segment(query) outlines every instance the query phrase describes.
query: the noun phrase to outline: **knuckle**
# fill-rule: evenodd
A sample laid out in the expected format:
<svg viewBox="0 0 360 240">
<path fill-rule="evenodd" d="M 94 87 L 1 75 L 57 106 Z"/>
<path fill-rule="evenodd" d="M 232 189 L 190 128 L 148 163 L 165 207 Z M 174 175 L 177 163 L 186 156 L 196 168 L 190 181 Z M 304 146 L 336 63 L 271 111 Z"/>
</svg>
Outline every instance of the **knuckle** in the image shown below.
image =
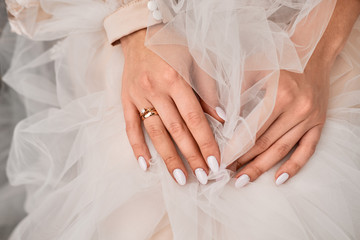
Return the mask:
<svg viewBox="0 0 360 240">
<path fill-rule="evenodd" d="M 299 163 L 295 161 L 290 164 L 290 167 L 293 173 L 294 171 L 295 173 L 299 171 L 302 167 L 303 166 Z"/>
<path fill-rule="evenodd" d="M 295 97 L 291 89 L 285 89 L 280 96 L 281 97 L 280 99 L 286 104 L 293 102 Z"/>
<path fill-rule="evenodd" d="M 312 112 L 314 104 L 313 98 L 312 97 L 308 95 L 309 96 L 305 96 L 299 99 L 299 115 L 303 116 L 307 116 Z"/>
<path fill-rule="evenodd" d="M 245 162 L 241 156 L 240 159 L 239 157 L 236 161 L 235 160 L 233 164 L 238 168 L 246 163 L 246 160 Z"/>
<path fill-rule="evenodd" d="M 235 170 L 237 170 L 244 166 L 244 163 L 238 160 L 237 161 L 236 160 L 234 164 Z"/>
<path fill-rule="evenodd" d="M 143 151 L 144 147 L 144 145 L 139 143 L 131 143 L 131 146 L 135 153 L 139 153 Z"/>
<path fill-rule="evenodd" d="M 189 126 L 193 127 L 197 127 L 198 126 L 202 123 L 203 119 L 203 115 L 199 112 L 190 112 L 186 114 L 186 117 L 185 117 L 187 121 Z"/>
<path fill-rule="evenodd" d="M 198 162 L 200 158 L 199 156 L 193 155 L 191 156 L 187 156 L 186 159 L 189 163 L 191 165 Z"/>
<path fill-rule="evenodd" d="M 147 74 L 143 74 L 140 78 L 139 80 L 139 84 L 140 88 L 142 88 L 144 90 L 148 91 L 152 91 L 154 87 L 154 85 L 152 81 L 150 79 Z M 132 92 L 134 92 L 133 90 Z"/>
<path fill-rule="evenodd" d="M 129 134 L 134 133 L 132 132 L 137 132 L 139 128 L 139 125 L 138 127 L 137 123 L 129 121 L 127 122 L 126 123 L 126 133 Z"/>
<path fill-rule="evenodd" d="M 277 101 L 283 103 L 281 104 L 286 105 L 292 103 L 295 99 L 295 93 L 294 89 L 296 88 L 295 84 L 291 84 L 291 82 L 286 83 L 288 84 L 283 84 L 279 85 L 279 90 L 278 94 Z"/>
<path fill-rule="evenodd" d="M 214 142 L 212 141 L 207 141 L 199 144 L 200 149 L 204 151 L 209 150 L 214 148 Z"/>
<path fill-rule="evenodd" d="M 178 74 L 174 69 L 169 66 L 162 72 L 162 78 L 166 81 L 168 85 L 172 85 L 173 83 L 177 82 L 178 78 Z"/>
<path fill-rule="evenodd" d="M 172 155 L 170 156 L 164 157 L 163 159 L 168 168 L 169 169 L 173 169 L 178 168 L 178 157 L 176 155 Z"/>
<path fill-rule="evenodd" d="M 270 138 L 265 135 L 263 136 L 262 136 L 257 140 L 255 144 L 258 149 L 262 151 L 264 151 L 270 147 L 271 143 L 271 142 Z"/>
<path fill-rule="evenodd" d="M 252 168 L 252 169 L 254 172 L 256 176 L 256 179 L 259 175 L 260 177 L 265 171 L 263 168 L 257 165 L 253 165 Z"/>
<path fill-rule="evenodd" d="M 277 147 L 277 152 L 280 157 L 283 157 L 287 155 L 291 149 L 291 146 L 289 144 L 283 143 L 284 144 L 279 144 L 281 145 Z"/>
<path fill-rule="evenodd" d="M 185 132 L 185 127 L 182 123 L 178 122 L 174 122 L 169 124 L 169 128 L 168 129 L 171 134 L 173 137 L 177 137 L 181 135 Z"/>
<path fill-rule="evenodd" d="M 157 125 L 153 124 L 147 127 L 147 130 L 151 138 L 157 138 L 161 137 L 165 135 L 165 130 L 161 127 Z"/>
</svg>

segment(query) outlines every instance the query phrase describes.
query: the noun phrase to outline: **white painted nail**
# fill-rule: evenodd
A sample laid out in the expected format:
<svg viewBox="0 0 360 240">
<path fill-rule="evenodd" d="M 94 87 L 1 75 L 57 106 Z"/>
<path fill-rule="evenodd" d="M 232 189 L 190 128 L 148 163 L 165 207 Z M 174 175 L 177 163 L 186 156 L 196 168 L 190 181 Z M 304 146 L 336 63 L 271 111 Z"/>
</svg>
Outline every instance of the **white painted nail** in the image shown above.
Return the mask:
<svg viewBox="0 0 360 240">
<path fill-rule="evenodd" d="M 220 107 L 215 107 L 215 110 L 218 116 L 225 121 L 226 121 L 226 114 L 224 110 Z"/>
<path fill-rule="evenodd" d="M 148 170 L 147 169 L 147 164 L 144 157 L 140 156 L 138 159 L 138 161 L 140 168 L 144 171 Z"/>
<path fill-rule="evenodd" d="M 284 183 L 284 182 L 288 180 L 289 176 L 289 175 L 288 173 L 284 173 L 282 174 L 278 177 L 276 181 L 276 185 L 280 185 Z"/>
<path fill-rule="evenodd" d="M 236 188 L 240 188 L 245 186 L 246 185 L 250 182 L 250 177 L 246 174 L 241 175 L 237 180 L 236 179 L 235 186 Z"/>
<path fill-rule="evenodd" d="M 207 159 L 207 163 L 210 169 L 215 173 L 219 171 L 219 165 L 217 159 L 213 156 L 209 156 Z"/>
<path fill-rule="evenodd" d="M 173 172 L 174 177 L 180 186 L 181 185 L 185 185 L 186 183 L 186 178 L 182 170 L 180 169 L 175 169 Z"/>
<path fill-rule="evenodd" d="M 208 180 L 208 177 L 205 171 L 201 168 L 197 168 L 195 171 L 195 174 L 199 182 L 204 185 L 207 184 Z"/>
</svg>

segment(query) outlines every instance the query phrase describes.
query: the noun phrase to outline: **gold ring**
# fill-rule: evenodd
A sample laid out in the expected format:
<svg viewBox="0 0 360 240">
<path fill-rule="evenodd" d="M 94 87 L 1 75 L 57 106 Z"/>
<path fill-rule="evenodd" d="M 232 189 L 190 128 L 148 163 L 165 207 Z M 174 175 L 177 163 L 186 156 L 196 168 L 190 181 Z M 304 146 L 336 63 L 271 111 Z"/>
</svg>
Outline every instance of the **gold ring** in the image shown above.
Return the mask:
<svg viewBox="0 0 360 240">
<path fill-rule="evenodd" d="M 158 114 L 155 108 L 153 107 L 151 108 L 143 108 L 140 112 L 140 116 L 142 120 L 146 120 L 145 119 L 155 115 L 159 115 Z"/>
</svg>

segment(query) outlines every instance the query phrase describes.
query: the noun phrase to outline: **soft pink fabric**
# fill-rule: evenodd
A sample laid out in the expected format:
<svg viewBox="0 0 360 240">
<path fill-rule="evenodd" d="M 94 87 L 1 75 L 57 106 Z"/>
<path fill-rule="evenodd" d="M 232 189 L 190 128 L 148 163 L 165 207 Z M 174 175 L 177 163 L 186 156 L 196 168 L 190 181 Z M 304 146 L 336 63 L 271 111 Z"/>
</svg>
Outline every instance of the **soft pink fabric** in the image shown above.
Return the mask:
<svg viewBox="0 0 360 240">
<path fill-rule="evenodd" d="M 140 29 L 157 24 L 163 21 L 156 21 L 153 17 L 149 17 L 150 12 L 147 7 L 148 0 L 135 0 L 123 6 L 104 20 L 104 25 L 107 35 L 109 42 L 113 45 L 115 45 L 121 37 L 125 36 Z"/>
</svg>

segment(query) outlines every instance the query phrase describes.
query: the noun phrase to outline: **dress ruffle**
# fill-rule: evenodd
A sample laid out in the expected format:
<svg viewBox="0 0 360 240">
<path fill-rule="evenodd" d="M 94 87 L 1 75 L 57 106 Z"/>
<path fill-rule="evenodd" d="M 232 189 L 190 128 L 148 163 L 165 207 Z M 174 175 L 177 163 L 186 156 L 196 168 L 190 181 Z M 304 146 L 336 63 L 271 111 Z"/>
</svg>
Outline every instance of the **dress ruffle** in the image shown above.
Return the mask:
<svg viewBox="0 0 360 240">
<path fill-rule="evenodd" d="M 187 186 L 180 186 L 175 183 L 147 137 L 147 142 L 154 159 L 146 174 L 139 168 L 127 140 L 120 96 L 122 69 L 124 60 L 121 48 L 109 46 L 101 21 L 114 10 L 104 1 L 89 1 L 43 0 L 39 6 L 52 17 L 33 23 L 25 35 L 31 35 L 32 39 L 18 37 L 11 67 L 3 79 L 22 96 L 29 116 L 16 126 L 7 171 L 12 186 L 25 186 L 27 194 L 25 207 L 28 214 L 12 233 L 11 240 L 74 239 L 78 240 L 145 239 L 313 239 L 360 239 L 360 138 L 360 58 L 359 47 L 360 21 L 356 24 L 345 48 L 336 61 L 331 76 L 331 92 L 327 121 L 315 154 L 306 166 L 285 185 L 276 188 L 273 178 L 276 166 L 245 188 L 236 189 L 231 174 L 225 167 L 252 146 L 256 133 L 271 113 L 276 95 L 279 71 L 283 69 L 301 73 L 326 27 L 335 5 L 335 1 L 229 1 L 206 0 L 164 1 L 167 13 L 174 16 L 166 25 L 149 28 L 146 45 L 162 57 L 183 76 L 209 105 L 220 104 L 226 111 L 228 121 L 223 126 L 210 117 L 208 118 L 221 149 L 223 165 L 218 175 L 212 175 L 209 184 L 202 186 L 190 175 Z M 207 86 L 215 86 L 218 94 L 208 94 Z M 305 39 L 300 35 L 306 28 L 310 37 Z"/>
</svg>

